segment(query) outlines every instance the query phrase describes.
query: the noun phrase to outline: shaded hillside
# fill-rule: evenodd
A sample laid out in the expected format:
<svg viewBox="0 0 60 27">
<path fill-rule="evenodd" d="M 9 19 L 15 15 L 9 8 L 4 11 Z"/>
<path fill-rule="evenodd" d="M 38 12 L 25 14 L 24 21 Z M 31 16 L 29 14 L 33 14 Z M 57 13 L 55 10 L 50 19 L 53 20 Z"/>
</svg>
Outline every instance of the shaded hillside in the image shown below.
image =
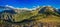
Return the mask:
<svg viewBox="0 0 60 27">
<path fill-rule="evenodd" d="M 7 8 L 4 8 L 5 9 L 7 9 L 2 11 L 2 12 L 0 12 L 0 19 L 4 20 L 11 21 L 11 22 L 18 22 L 18 21 L 24 20 L 24 19 L 29 18 L 32 14 L 30 13 L 31 11 L 28 11 L 28 10 L 12 9 L 12 8 L 8 8 L 8 9 Z M 3 8 L 3 7 L 2 7 Z M 28 16 L 28 17 L 27 17 Z"/>
</svg>

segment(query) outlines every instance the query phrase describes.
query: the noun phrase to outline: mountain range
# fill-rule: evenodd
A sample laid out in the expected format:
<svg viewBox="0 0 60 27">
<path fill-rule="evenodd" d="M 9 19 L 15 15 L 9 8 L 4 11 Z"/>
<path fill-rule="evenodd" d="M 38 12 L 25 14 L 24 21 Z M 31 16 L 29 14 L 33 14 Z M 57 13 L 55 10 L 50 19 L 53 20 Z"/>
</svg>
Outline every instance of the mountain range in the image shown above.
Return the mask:
<svg viewBox="0 0 60 27">
<path fill-rule="evenodd" d="M 0 20 L 3 20 L 4 21 L 8 23 L 8 22 L 11 23 L 21 23 L 23 25 L 24 24 L 28 24 L 29 22 L 29 24 L 33 23 L 37 23 L 39 26 L 39 22 L 42 23 L 40 22 L 45 23 L 51 23 L 49 22 L 55 23 L 59 23 L 60 25 L 60 9 L 57 9 L 51 6 L 47 6 L 43 7 L 44 6 L 34 9 L 36 10 L 27 10 L 21 9 L 23 10 L 19 9 L 18 9 L 7 7 L 0 6 L 0 9 L 2 9 L 4 10 L 0 12 Z M 0 21 L 0 22 L 1 22 L 2 21 Z"/>
</svg>

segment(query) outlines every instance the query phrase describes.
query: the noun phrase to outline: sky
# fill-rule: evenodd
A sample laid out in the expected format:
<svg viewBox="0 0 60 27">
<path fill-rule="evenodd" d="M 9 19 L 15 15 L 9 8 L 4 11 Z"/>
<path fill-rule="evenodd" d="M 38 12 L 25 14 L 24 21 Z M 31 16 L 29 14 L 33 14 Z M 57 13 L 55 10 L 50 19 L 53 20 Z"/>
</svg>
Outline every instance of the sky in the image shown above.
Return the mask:
<svg viewBox="0 0 60 27">
<path fill-rule="evenodd" d="M 0 0 L 0 6 L 4 6 L 7 5 L 15 7 L 24 8 L 24 7 L 27 8 L 33 8 L 39 6 L 50 5 L 57 8 L 60 8 L 60 0 Z"/>
</svg>

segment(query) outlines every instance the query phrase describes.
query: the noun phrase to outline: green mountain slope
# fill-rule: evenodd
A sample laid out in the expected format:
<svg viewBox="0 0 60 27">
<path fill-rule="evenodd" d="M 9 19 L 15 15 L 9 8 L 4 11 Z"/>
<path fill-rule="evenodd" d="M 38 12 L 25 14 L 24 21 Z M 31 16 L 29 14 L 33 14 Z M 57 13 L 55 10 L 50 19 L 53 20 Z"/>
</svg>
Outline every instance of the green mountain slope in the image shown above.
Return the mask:
<svg viewBox="0 0 60 27">
<path fill-rule="evenodd" d="M 22 26 L 25 27 L 43 27 L 44 24 L 45 27 L 49 26 L 49 27 L 53 27 L 53 25 L 58 27 L 59 25 L 60 27 L 60 16 L 56 9 L 52 7 L 48 6 L 44 6 L 46 7 L 40 7 L 35 10 L 27 11 L 29 10 L 19 10 L 17 9 L 5 10 L 1 12 L 0 13 L 0 20 L 1 18 L 0 23 L 7 24 L 8 25 L 9 24 L 10 25 L 11 23 L 11 27 L 13 24 L 14 26 L 17 25 L 18 27 Z M 19 26 L 19 25 L 20 25 L 21 26 Z M 47 25 L 48 26 L 46 26 L 46 25 Z"/>
</svg>

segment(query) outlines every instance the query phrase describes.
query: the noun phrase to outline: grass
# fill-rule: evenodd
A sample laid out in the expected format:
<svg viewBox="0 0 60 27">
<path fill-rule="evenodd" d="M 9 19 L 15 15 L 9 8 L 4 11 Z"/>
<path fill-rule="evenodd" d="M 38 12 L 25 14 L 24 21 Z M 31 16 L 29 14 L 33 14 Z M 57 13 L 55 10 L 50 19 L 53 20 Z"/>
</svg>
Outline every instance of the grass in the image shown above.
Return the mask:
<svg viewBox="0 0 60 27">
<path fill-rule="evenodd" d="M 54 15 L 50 16 L 49 16 L 45 18 L 40 19 L 40 21 L 38 18 L 38 21 L 45 22 L 60 22 L 60 17 L 56 16 L 52 16 Z"/>
</svg>

